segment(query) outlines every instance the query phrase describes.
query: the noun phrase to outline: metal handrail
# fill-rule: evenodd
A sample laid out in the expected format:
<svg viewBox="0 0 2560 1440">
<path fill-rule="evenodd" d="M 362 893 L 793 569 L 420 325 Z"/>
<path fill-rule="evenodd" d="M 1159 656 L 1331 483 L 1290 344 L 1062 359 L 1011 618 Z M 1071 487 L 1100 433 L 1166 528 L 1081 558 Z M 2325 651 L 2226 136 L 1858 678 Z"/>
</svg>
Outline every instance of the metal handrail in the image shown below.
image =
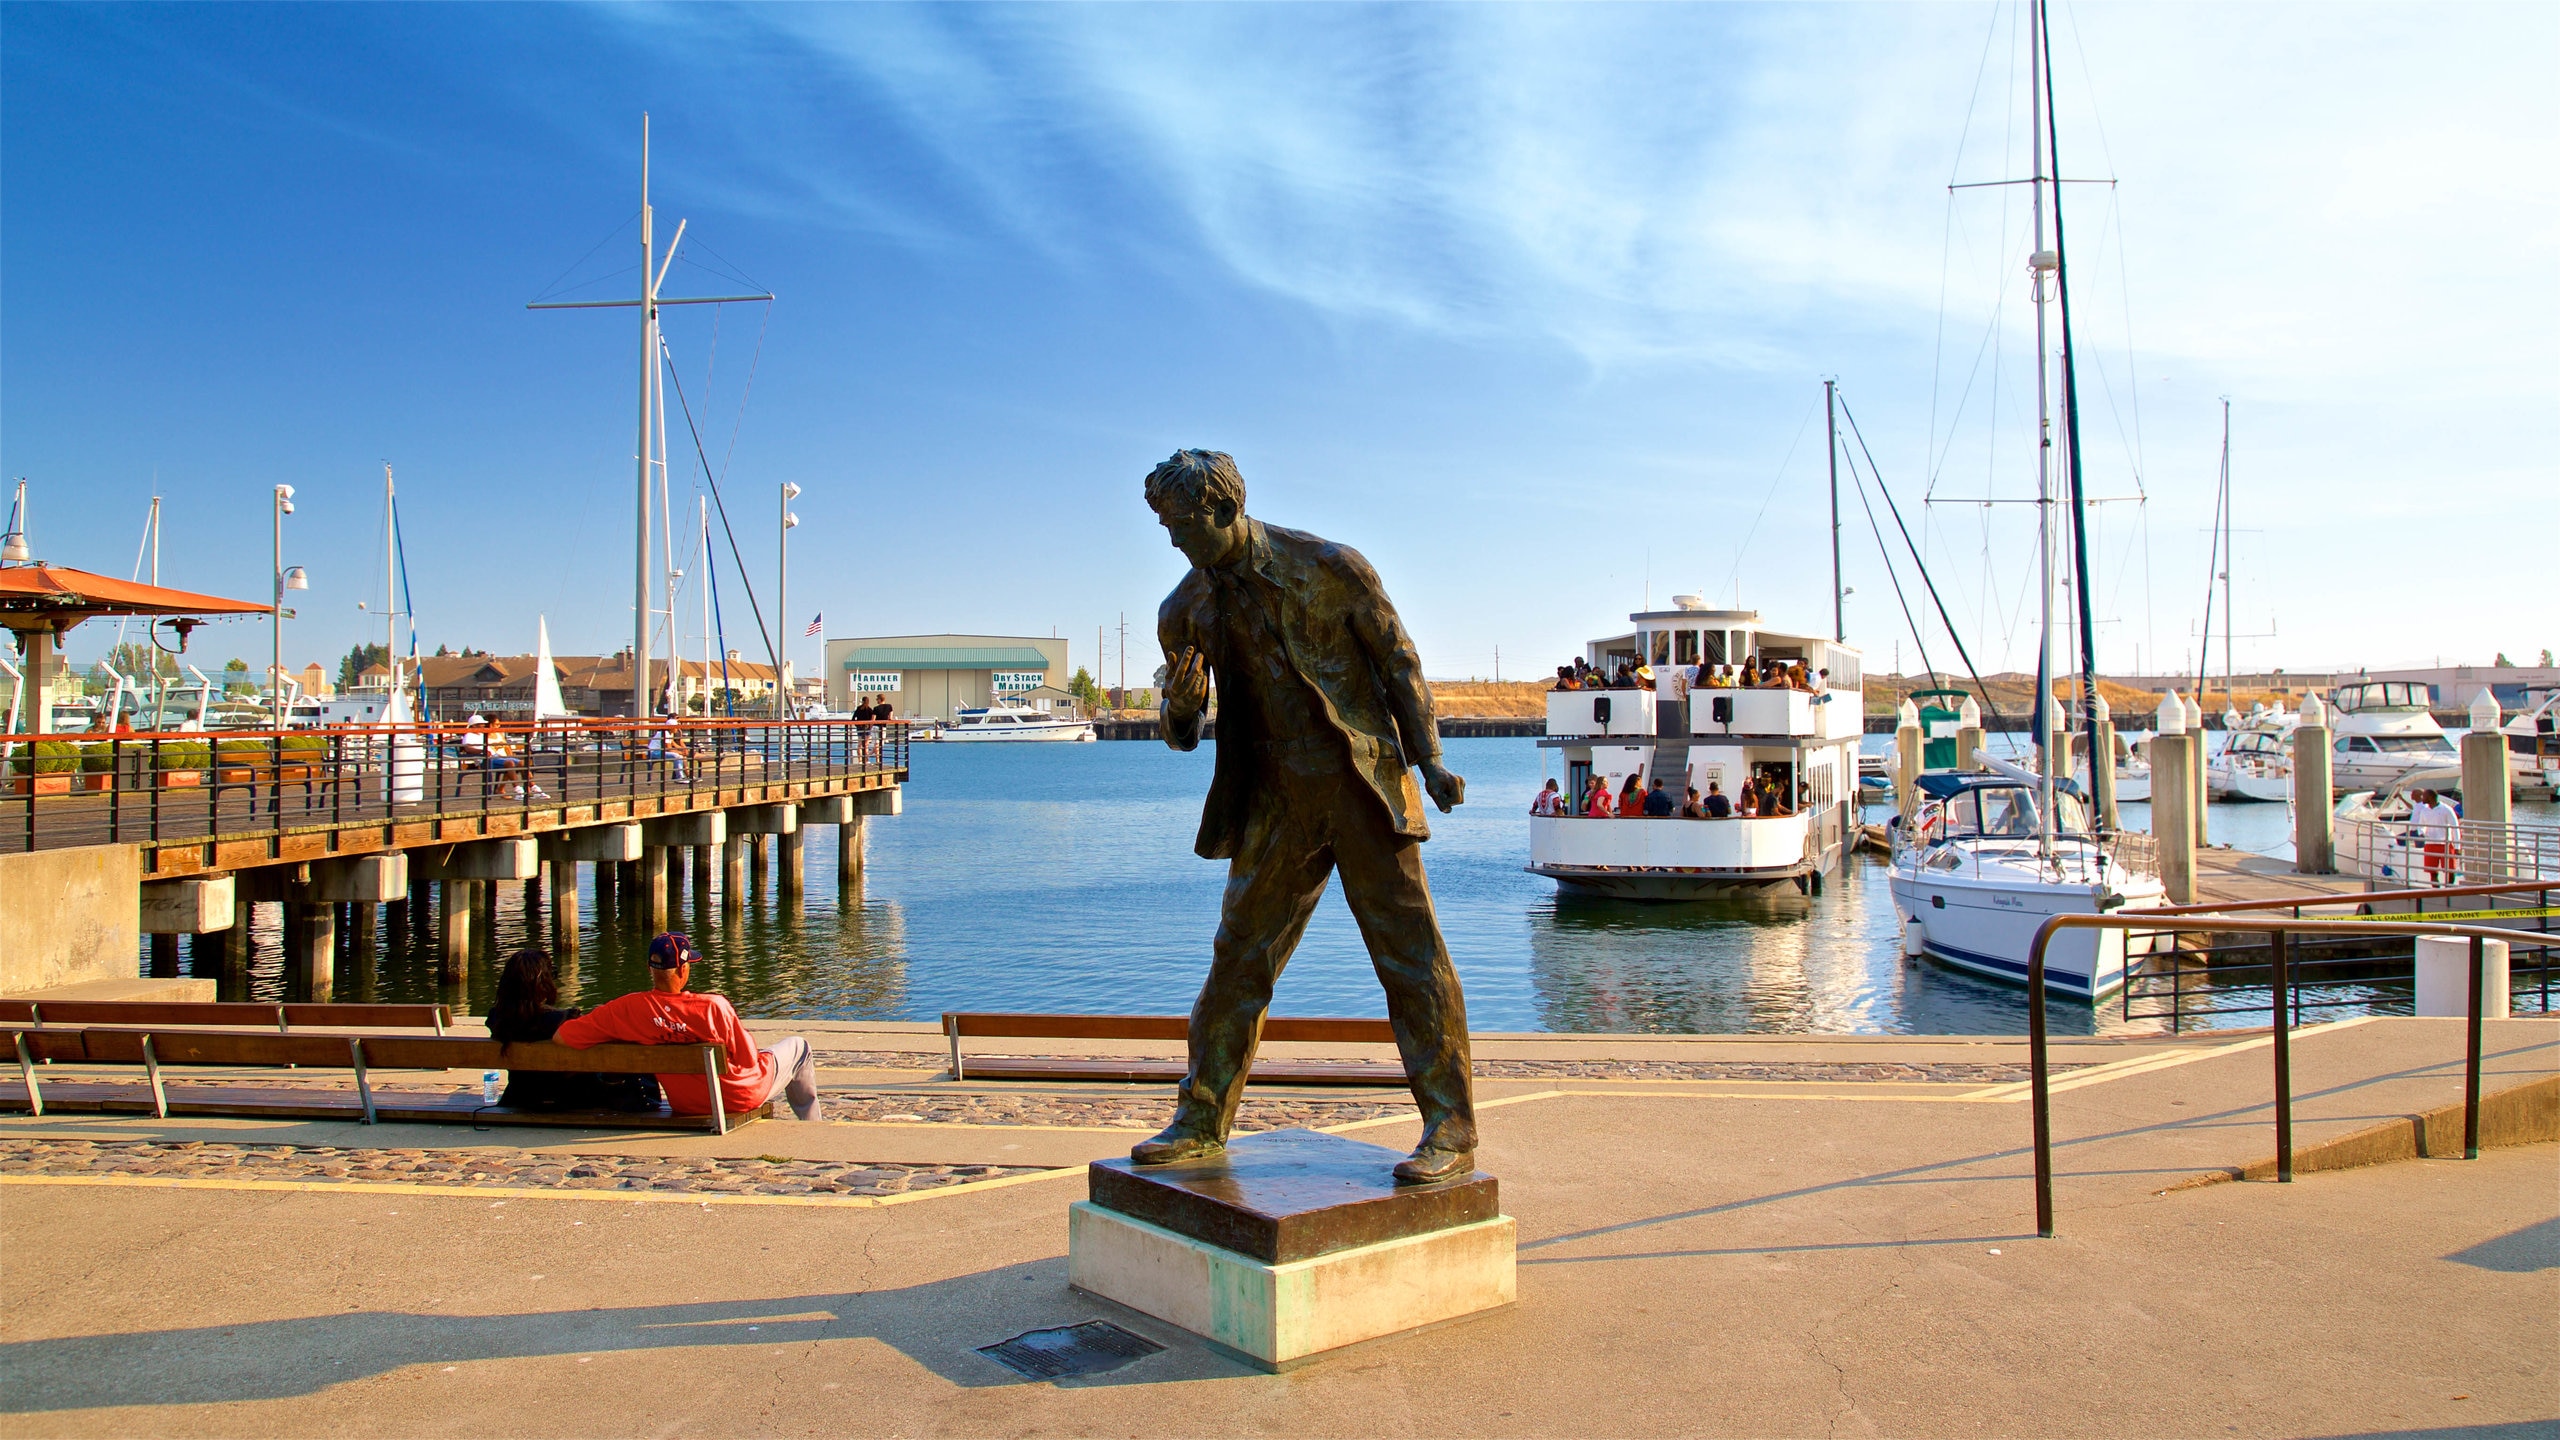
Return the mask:
<svg viewBox="0 0 2560 1440">
<path fill-rule="evenodd" d="M 2055 915 L 2042 922 L 2030 946 L 2027 970 L 2031 1073 L 2030 1081 L 2037 1223 L 2040 1238 L 2054 1235 L 2045 969 L 2049 942 L 2064 929 L 2260 932 L 2271 936 L 2274 974 L 2273 1046 L 2278 1178 L 2284 1184 L 2292 1180 L 2289 972 L 2285 941 L 2291 934 L 2380 935 L 2471 939 L 2465 1095 L 2465 1159 L 2478 1159 L 2479 1112 L 2482 1054 L 2484 942 L 2492 939 L 2527 945 L 2549 943 L 2549 934 L 2478 925 L 2437 922 L 2301 919 L 2274 921 L 2216 915 L 2163 919 L 2160 911 L 2135 914 Z"/>
</svg>

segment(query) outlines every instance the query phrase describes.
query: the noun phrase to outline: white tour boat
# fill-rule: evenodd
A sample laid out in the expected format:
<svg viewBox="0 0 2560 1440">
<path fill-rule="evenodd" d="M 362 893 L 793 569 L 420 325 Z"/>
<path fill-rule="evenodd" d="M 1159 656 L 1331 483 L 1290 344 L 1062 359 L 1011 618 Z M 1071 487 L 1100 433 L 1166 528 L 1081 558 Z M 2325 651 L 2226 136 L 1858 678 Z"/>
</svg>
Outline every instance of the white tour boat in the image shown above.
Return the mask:
<svg viewBox="0 0 2560 1440">
<path fill-rule="evenodd" d="M 939 738 L 945 742 L 1055 742 L 1092 741 L 1097 739 L 1091 722 L 1018 706 L 1000 704 L 987 707 L 959 709 L 952 724 L 943 728 Z"/>
<path fill-rule="evenodd" d="M 1649 688 L 1551 690 L 1542 748 L 1560 752 L 1568 813 L 1530 816 L 1530 872 L 1551 878 L 1567 893 L 1656 901 L 1690 900 L 1755 891 L 1781 883 L 1818 890 L 1822 873 L 1843 863 L 1853 826 L 1863 719 L 1859 651 L 1831 640 L 1769 630 L 1756 611 L 1705 609 L 1696 597 L 1677 596 L 1672 610 L 1635 613 L 1635 633 L 1591 641 L 1587 658 L 1600 675 L 1621 664 L 1649 666 L 1655 679 Z M 1656 779 L 1677 808 L 1693 786 L 1704 797 L 1711 783 L 1737 808 L 1743 783 L 1754 780 L 1785 799 L 1787 813 L 1744 818 L 1592 817 L 1581 813 L 1595 780 L 1617 798 L 1631 775 L 1648 789 Z M 1821 690 L 1716 687 L 1698 683 L 1698 675 L 1748 660 L 1802 664 L 1810 677 L 1829 671 Z"/>
<path fill-rule="evenodd" d="M 2332 791 L 2386 790 L 2413 772 L 2460 765 L 2458 753 L 2430 713 L 2431 688 L 2422 682 L 2378 681 L 2337 687 L 2330 697 L 2332 734 Z"/>
</svg>

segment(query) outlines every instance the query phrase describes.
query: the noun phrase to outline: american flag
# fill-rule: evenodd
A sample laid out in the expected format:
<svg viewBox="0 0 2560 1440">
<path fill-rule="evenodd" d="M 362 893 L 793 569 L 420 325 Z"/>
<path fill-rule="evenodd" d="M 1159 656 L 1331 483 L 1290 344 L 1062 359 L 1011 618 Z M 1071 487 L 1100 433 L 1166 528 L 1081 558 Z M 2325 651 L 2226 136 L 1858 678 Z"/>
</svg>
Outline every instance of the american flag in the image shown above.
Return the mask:
<svg viewBox="0 0 2560 1440">
<path fill-rule="evenodd" d="M 822 612 L 814 617 L 804 632 L 804 637 L 814 637 L 820 635 L 822 630 L 823 616 Z"/>
</svg>

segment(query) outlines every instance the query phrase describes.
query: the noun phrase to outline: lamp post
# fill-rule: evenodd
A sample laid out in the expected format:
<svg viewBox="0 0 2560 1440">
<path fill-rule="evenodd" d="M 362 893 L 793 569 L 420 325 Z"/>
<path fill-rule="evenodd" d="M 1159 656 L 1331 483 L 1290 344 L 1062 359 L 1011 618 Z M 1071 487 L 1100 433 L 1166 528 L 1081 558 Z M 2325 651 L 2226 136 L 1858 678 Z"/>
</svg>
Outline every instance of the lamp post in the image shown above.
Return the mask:
<svg viewBox="0 0 2560 1440">
<path fill-rule="evenodd" d="M 790 502 L 802 493 L 801 486 L 785 481 L 780 486 L 778 542 L 780 564 L 777 591 L 777 667 L 775 710 L 777 719 L 787 717 L 792 696 L 789 659 L 788 552 L 788 532 L 800 523 L 790 509 Z"/>
<path fill-rule="evenodd" d="M 273 493 L 273 548 L 274 578 L 271 670 L 270 675 L 271 706 L 277 731 L 285 728 L 286 719 L 281 661 L 281 624 L 289 613 L 282 604 L 287 590 L 308 590 L 307 575 L 301 566 L 286 568 L 282 560 L 281 543 L 282 518 L 294 511 L 292 486 L 277 484 Z"/>
</svg>

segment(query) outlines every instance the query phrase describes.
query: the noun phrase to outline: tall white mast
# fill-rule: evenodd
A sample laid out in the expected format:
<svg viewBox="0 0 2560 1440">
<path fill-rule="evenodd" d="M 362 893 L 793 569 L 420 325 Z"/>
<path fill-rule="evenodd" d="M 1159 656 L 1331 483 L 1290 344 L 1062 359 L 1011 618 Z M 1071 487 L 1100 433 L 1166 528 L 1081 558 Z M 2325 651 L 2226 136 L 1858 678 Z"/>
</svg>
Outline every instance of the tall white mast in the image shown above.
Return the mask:
<svg viewBox="0 0 2560 1440">
<path fill-rule="evenodd" d="M 2033 138 L 2031 182 L 2034 236 L 2030 266 L 2033 286 L 2038 410 L 2037 494 L 2040 620 L 2037 683 L 2039 690 L 2030 714 L 2041 718 L 2053 702 L 2050 690 L 2053 607 L 2052 521 L 2052 449 L 2046 321 L 2047 279 L 2059 266 L 2059 256 L 2047 249 L 2044 187 L 2046 150 L 2040 38 L 2045 18 L 2042 0 L 2035 0 L 2031 7 L 2030 62 Z M 2040 860 L 2051 864 L 2056 765 L 2050 720 L 2036 738 L 2039 755 L 2038 842 Z"/>
<path fill-rule="evenodd" d="M 705 718 L 711 717 L 709 682 L 714 641 L 712 611 L 712 599 L 708 555 L 707 497 L 698 496 L 700 533 L 698 539 L 696 572 L 700 579 L 702 622 L 702 672 L 700 684 Z"/>
<path fill-rule="evenodd" d="M 652 534 L 651 455 L 654 428 L 652 420 L 658 347 L 653 212 L 649 202 L 649 116 L 643 112 L 642 203 L 639 214 L 639 234 L 643 252 L 641 309 L 641 363 L 636 451 L 638 486 L 637 504 L 632 706 L 634 719 L 645 718 L 650 690 L 649 628 L 653 603 L 651 540 Z"/>
<path fill-rule="evenodd" d="M 389 673 L 389 692 L 396 694 L 402 688 L 398 649 L 397 572 L 395 492 L 392 466 L 387 460 L 384 464 L 385 476 L 385 567 L 386 601 L 384 612 L 386 627 L 386 668 Z M 390 713 L 386 695 L 386 716 Z"/>
</svg>

